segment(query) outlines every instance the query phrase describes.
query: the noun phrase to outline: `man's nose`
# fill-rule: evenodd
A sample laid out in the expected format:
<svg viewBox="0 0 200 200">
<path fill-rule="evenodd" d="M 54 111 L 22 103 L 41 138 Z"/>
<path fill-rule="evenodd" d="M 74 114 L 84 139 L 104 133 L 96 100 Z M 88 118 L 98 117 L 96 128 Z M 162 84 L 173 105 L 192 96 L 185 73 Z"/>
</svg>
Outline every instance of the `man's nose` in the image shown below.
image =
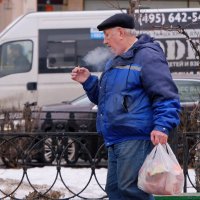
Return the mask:
<svg viewBox="0 0 200 200">
<path fill-rule="evenodd" d="M 108 44 L 107 39 L 104 37 L 103 43 L 106 44 Z"/>
</svg>

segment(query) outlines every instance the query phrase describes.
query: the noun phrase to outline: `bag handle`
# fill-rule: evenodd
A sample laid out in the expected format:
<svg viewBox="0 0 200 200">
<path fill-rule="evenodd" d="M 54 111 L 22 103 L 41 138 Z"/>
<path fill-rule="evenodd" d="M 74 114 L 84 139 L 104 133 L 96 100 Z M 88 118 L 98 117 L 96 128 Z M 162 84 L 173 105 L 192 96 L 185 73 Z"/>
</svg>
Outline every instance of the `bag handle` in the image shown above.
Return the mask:
<svg viewBox="0 0 200 200">
<path fill-rule="evenodd" d="M 153 150 L 152 149 L 151 155 L 152 159 L 154 159 L 157 151 L 157 148 L 161 148 L 165 150 L 166 151 L 169 156 L 170 154 L 170 157 L 172 157 L 174 161 L 178 162 L 175 155 L 170 146 L 168 143 L 164 144 L 159 144 L 161 143 L 157 144 Z"/>
<path fill-rule="evenodd" d="M 165 144 L 160 145 L 165 149 L 168 154 L 168 156 L 169 154 L 171 158 L 178 164 L 179 164 L 176 157 L 169 144 L 167 143 Z"/>
</svg>

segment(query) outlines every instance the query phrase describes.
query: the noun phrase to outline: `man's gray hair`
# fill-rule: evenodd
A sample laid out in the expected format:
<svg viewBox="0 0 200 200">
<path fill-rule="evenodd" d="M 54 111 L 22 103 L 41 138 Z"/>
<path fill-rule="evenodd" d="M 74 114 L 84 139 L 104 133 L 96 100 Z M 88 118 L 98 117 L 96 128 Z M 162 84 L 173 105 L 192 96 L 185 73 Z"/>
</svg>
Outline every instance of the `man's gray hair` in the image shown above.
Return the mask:
<svg viewBox="0 0 200 200">
<path fill-rule="evenodd" d="M 124 30 L 125 30 L 127 34 L 135 36 L 137 35 L 136 32 L 136 31 L 137 30 L 133 29 L 124 28 Z"/>
</svg>

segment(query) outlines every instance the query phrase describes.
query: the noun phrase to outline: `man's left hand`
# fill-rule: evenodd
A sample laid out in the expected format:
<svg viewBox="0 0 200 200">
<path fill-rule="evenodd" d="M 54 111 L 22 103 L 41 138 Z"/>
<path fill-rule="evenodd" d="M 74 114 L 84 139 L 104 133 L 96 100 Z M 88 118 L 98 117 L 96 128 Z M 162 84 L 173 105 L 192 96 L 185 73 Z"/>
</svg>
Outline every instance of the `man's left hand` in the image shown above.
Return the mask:
<svg viewBox="0 0 200 200">
<path fill-rule="evenodd" d="M 151 132 L 151 140 L 154 145 L 156 145 L 160 143 L 161 144 L 166 144 L 168 139 L 168 135 L 160 131 L 154 130 Z"/>
</svg>

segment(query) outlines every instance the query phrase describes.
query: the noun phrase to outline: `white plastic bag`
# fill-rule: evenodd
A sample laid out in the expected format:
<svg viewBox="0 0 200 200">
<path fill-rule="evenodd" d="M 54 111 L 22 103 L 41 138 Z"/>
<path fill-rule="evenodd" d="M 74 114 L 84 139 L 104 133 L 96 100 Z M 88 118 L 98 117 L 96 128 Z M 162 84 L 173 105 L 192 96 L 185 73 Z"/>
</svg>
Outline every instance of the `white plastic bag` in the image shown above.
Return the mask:
<svg viewBox="0 0 200 200">
<path fill-rule="evenodd" d="M 163 145 L 159 144 L 155 146 L 151 152 L 147 157 L 144 162 L 139 172 L 138 183 L 138 187 L 142 190 L 148 193 L 160 195 L 169 195 L 180 194 L 182 191 L 184 183 L 184 178 L 183 171 L 180 166 L 169 144 Z"/>
</svg>

